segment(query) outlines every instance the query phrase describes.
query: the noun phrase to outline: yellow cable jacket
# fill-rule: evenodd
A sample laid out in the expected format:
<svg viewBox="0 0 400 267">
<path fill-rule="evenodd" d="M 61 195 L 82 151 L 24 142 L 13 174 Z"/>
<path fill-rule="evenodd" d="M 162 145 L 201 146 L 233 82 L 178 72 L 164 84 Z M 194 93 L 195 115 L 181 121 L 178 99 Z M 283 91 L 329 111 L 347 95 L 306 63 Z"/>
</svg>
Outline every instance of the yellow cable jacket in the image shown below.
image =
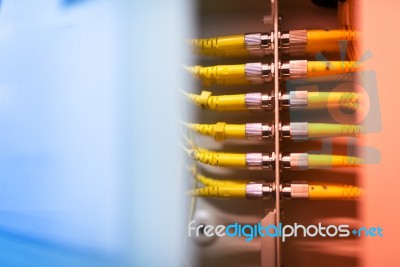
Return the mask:
<svg viewBox="0 0 400 267">
<path fill-rule="evenodd" d="M 360 134 L 362 130 L 362 126 L 358 125 L 344 124 L 337 124 L 315 123 L 308 123 L 308 137 L 311 138 L 322 138 L 326 137 L 347 136 L 356 136 Z"/>
<path fill-rule="evenodd" d="M 312 154 L 308 154 L 308 168 L 311 169 L 327 168 L 342 167 L 355 167 L 359 166 L 362 162 L 362 159 L 358 157 L 347 156 L 337 155 L 326 155 Z"/>
<path fill-rule="evenodd" d="M 363 196 L 363 189 L 356 186 L 349 185 L 343 184 L 309 184 L 309 199 L 314 200 L 314 199 L 323 200 L 334 200 L 357 199 Z"/>
<path fill-rule="evenodd" d="M 310 43 L 332 42 L 336 42 L 343 40 L 351 41 L 355 40 L 360 37 L 359 36 L 359 32 L 355 31 L 347 30 L 341 30 L 338 29 L 334 30 L 308 30 L 307 33 L 307 42 Z"/>
<path fill-rule="evenodd" d="M 230 56 L 247 56 L 248 52 L 245 45 L 244 35 L 235 35 L 233 36 L 228 36 L 211 38 L 197 39 L 192 39 L 188 41 L 190 45 L 194 48 L 195 52 L 205 55 Z"/>
<path fill-rule="evenodd" d="M 219 122 L 215 124 L 197 124 L 193 123 L 189 124 L 189 128 L 201 134 L 210 136 L 214 137 L 216 141 L 222 141 L 226 139 L 227 138 L 246 138 L 246 129 L 245 124 L 227 124 L 223 122 Z"/>
<path fill-rule="evenodd" d="M 203 197 L 224 198 L 246 198 L 246 184 L 231 184 L 220 187 L 216 186 L 210 186 L 202 188 L 200 188 L 188 191 L 189 195 L 197 197 Z"/>
<path fill-rule="evenodd" d="M 197 161 L 201 162 L 202 163 L 214 166 L 225 167 L 246 167 L 246 154 L 223 153 L 212 152 L 210 151 L 205 151 L 193 150 L 191 153 L 191 157 Z"/>
<path fill-rule="evenodd" d="M 325 61 L 327 62 L 319 61 L 308 61 L 307 64 L 307 77 L 325 76 L 330 75 L 346 73 L 350 72 L 354 72 L 358 70 L 360 64 L 356 61 Z"/>
<path fill-rule="evenodd" d="M 308 109 L 334 108 L 335 109 L 340 108 L 353 111 L 357 111 L 359 109 L 361 94 L 357 93 L 347 92 L 308 92 Z"/>
<path fill-rule="evenodd" d="M 222 49 L 245 49 L 245 37 L 242 33 L 242 35 L 237 35 L 218 37 L 211 38 L 193 39 L 189 40 L 189 42 L 194 48 L 201 49 L 219 50 Z"/>
<path fill-rule="evenodd" d="M 251 83 L 246 79 L 245 70 L 245 64 L 240 64 L 238 65 L 223 65 L 211 66 L 207 67 L 197 66 L 187 67 L 187 69 L 193 76 L 193 77 L 201 79 L 205 84 L 210 85 L 215 83 L 218 84 L 228 85 L 245 84 Z"/>
<path fill-rule="evenodd" d="M 203 91 L 200 95 L 192 94 L 187 94 L 188 97 L 196 104 L 200 106 L 204 109 L 228 111 L 248 110 L 245 103 L 245 94 L 229 95 L 212 96 L 212 93 L 208 91 Z"/>
<path fill-rule="evenodd" d="M 198 181 L 207 186 L 224 186 L 234 184 L 246 184 L 250 181 L 246 180 L 222 180 L 210 178 L 203 175 L 198 174 L 194 176 Z"/>
</svg>

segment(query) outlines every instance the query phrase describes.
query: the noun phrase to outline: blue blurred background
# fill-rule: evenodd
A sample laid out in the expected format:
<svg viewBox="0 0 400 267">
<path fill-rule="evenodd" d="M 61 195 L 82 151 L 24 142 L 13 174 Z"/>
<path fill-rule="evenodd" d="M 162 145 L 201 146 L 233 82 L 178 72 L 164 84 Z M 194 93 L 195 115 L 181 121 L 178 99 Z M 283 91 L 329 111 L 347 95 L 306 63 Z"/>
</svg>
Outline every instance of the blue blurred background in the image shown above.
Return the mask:
<svg viewBox="0 0 400 267">
<path fill-rule="evenodd" d="M 0 266 L 181 266 L 182 235 L 186 228 L 181 222 L 183 206 L 180 187 L 180 151 L 177 145 L 179 134 L 176 126 L 179 109 L 179 99 L 176 88 L 182 85 L 179 68 L 182 61 L 182 40 L 190 26 L 190 8 L 185 0 L 35 0 L 2 0 L 0 9 Z"/>
</svg>

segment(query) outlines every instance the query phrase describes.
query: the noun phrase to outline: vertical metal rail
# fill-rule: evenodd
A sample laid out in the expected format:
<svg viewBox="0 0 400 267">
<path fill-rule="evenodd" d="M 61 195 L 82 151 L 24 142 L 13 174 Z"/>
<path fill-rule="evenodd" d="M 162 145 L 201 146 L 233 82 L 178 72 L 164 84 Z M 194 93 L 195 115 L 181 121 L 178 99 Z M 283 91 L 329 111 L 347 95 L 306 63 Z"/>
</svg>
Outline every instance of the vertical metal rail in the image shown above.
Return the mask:
<svg viewBox="0 0 400 267">
<path fill-rule="evenodd" d="M 274 51 L 274 66 L 275 70 L 274 81 L 274 96 L 275 103 L 274 114 L 275 128 L 278 132 L 280 122 L 279 103 L 279 91 L 280 93 L 279 84 L 279 48 L 278 31 L 279 33 L 278 24 L 278 0 L 273 0 L 273 6 L 272 4 L 273 12 L 274 38 L 274 44 L 275 42 Z M 275 193 L 276 222 L 277 226 L 280 222 L 281 209 L 280 206 L 280 192 L 279 188 L 280 184 L 280 134 L 275 134 L 275 184 L 276 188 Z M 278 236 L 275 241 L 276 241 L 276 266 L 279 267 L 281 266 L 281 240 Z"/>
</svg>

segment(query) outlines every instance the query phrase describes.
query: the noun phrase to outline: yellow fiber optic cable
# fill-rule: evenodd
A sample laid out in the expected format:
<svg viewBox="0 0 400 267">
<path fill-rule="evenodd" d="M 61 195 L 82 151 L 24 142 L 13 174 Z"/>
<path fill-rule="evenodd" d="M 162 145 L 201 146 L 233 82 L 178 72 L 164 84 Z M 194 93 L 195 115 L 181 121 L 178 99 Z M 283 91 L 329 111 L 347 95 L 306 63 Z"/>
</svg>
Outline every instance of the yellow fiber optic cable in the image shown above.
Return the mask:
<svg viewBox="0 0 400 267">
<path fill-rule="evenodd" d="M 362 159 L 358 157 L 339 155 L 326 155 L 312 154 L 308 154 L 308 168 L 311 169 L 327 168 L 334 167 L 356 167 L 362 164 Z"/>
<path fill-rule="evenodd" d="M 191 39 L 187 40 L 187 42 L 197 49 L 208 49 L 222 50 L 229 49 L 245 49 L 245 40 L 244 35 L 235 35 L 231 36 L 227 36 L 210 38 L 196 39 Z"/>
<path fill-rule="evenodd" d="M 228 138 L 246 138 L 246 124 L 227 124 L 223 122 L 219 122 L 215 124 L 199 124 L 191 123 L 187 124 L 188 127 L 193 130 L 204 135 L 212 136 L 216 139 L 214 140 L 220 141 L 224 140 Z"/>
<path fill-rule="evenodd" d="M 318 169 L 352 167 L 356 167 L 360 166 L 363 162 L 362 158 L 358 157 L 341 155 L 314 154 L 304 153 L 291 153 L 282 156 L 281 160 L 282 168 L 284 169 L 299 170 Z"/>
<path fill-rule="evenodd" d="M 247 110 L 245 101 L 246 96 L 245 94 L 229 95 L 212 96 L 212 93 L 208 91 L 202 91 L 201 95 L 186 93 L 184 93 L 192 102 L 204 109 L 216 110 L 225 111 L 234 111 Z"/>
<path fill-rule="evenodd" d="M 217 84 L 228 85 L 232 85 L 249 84 L 250 82 L 246 77 L 245 64 L 240 64 L 236 65 L 221 65 L 205 67 L 199 66 L 189 66 L 185 68 L 194 78 L 198 78 L 202 80 L 206 85 Z"/>
<path fill-rule="evenodd" d="M 249 33 L 238 35 L 186 40 L 191 45 L 196 53 L 205 55 L 226 56 L 246 56 L 250 55 L 261 56 L 272 54 L 275 45 L 273 41 L 274 33 Z M 339 41 L 353 41 L 358 39 L 360 34 L 356 31 L 337 29 L 332 30 L 293 30 L 279 34 L 279 49 L 284 53 L 299 55 L 307 53 L 314 53 L 323 51 L 330 52 L 339 52 Z"/>
<path fill-rule="evenodd" d="M 204 151 L 206 150 L 201 151 L 194 149 L 190 151 L 190 155 L 193 159 L 202 163 L 214 166 L 225 167 L 246 167 L 246 154 L 223 153 L 214 152 L 210 151 Z"/>
<path fill-rule="evenodd" d="M 358 70 L 360 66 L 360 63 L 356 61 L 329 61 L 325 62 L 319 61 L 308 61 L 307 64 L 307 77 L 325 76 L 330 75 L 347 73 L 352 72 L 354 72 Z"/>
<path fill-rule="evenodd" d="M 226 184 L 228 185 L 220 186 L 209 186 L 188 191 L 189 196 L 202 197 L 225 198 L 246 198 L 246 184 Z"/>
<path fill-rule="evenodd" d="M 244 35 L 235 35 L 233 36 L 227 36 L 211 38 L 195 39 L 191 39 L 186 41 L 194 48 L 194 51 L 200 54 L 208 55 L 227 56 L 247 56 L 248 52 L 245 45 Z"/>
<path fill-rule="evenodd" d="M 188 72 L 193 75 L 193 77 L 200 79 L 207 85 L 216 84 L 228 85 L 257 84 L 261 84 L 271 82 L 275 74 L 273 63 L 269 64 L 259 63 L 250 63 L 234 65 L 221 65 L 204 67 L 200 66 L 185 67 Z M 321 76 L 334 75 L 357 71 L 360 67 L 360 63 L 356 61 L 325 61 L 290 60 L 292 61 L 282 63 L 280 67 L 280 74 L 282 79 L 295 79 Z"/>
<path fill-rule="evenodd" d="M 314 200 L 318 199 L 321 200 L 328 200 L 349 199 L 357 199 L 363 196 L 364 192 L 362 188 L 356 186 L 343 184 L 313 184 L 308 184 L 308 189 L 309 199 Z"/>
<path fill-rule="evenodd" d="M 216 141 L 222 141 L 229 138 L 250 139 L 270 139 L 276 134 L 272 124 L 253 123 L 241 124 L 228 124 L 224 122 L 219 122 L 215 124 L 203 124 L 189 123 L 185 125 L 194 131 L 200 133 L 200 134 L 214 137 Z M 318 138 L 348 136 L 358 136 L 362 131 L 362 125 L 343 124 L 313 123 L 301 122 L 282 125 L 279 135 L 285 138 L 299 139 Z"/>
<path fill-rule="evenodd" d="M 362 97 L 362 94 L 353 92 L 308 92 L 307 97 L 307 107 L 310 109 L 333 108 L 341 108 L 354 111 L 359 110 Z"/>
<path fill-rule="evenodd" d="M 288 94 L 282 95 L 280 100 L 283 109 L 311 109 L 343 109 L 352 111 L 356 111 L 360 109 L 360 104 L 362 100 L 362 94 L 351 92 L 318 92 L 296 91 L 292 91 Z M 196 94 L 181 92 L 193 103 L 205 109 L 224 111 L 262 110 L 267 111 L 273 110 L 273 96 L 259 93 L 253 93 L 229 95 L 225 95 L 213 96 L 211 92 L 207 91 L 203 91 L 200 95 Z"/>
<path fill-rule="evenodd" d="M 359 135 L 362 131 L 362 126 L 360 125 L 346 124 L 338 124 L 316 123 L 307 123 L 308 129 L 308 137 L 311 138 L 335 137 L 338 136 L 355 136 Z"/>
<path fill-rule="evenodd" d="M 331 42 L 335 43 L 336 42 L 345 40 L 347 41 L 351 41 L 355 40 L 359 38 L 360 34 L 358 31 L 346 30 L 338 29 L 336 30 L 307 30 L 307 43 L 326 43 Z"/>
<path fill-rule="evenodd" d="M 285 183 L 280 187 L 278 189 L 282 195 L 282 198 L 293 199 L 318 200 L 352 200 L 357 199 L 363 196 L 364 192 L 362 188 L 353 185 L 341 184 L 313 183 L 309 184 L 303 181 L 294 181 L 289 183 Z M 260 182 L 249 182 L 247 183 L 229 184 L 221 186 L 207 186 L 203 188 L 194 189 L 187 192 L 190 196 L 198 197 L 219 198 L 236 198 L 259 199 L 270 199 L 274 198 L 277 188 L 274 183 Z"/>
<path fill-rule="evenodd" d="M 186 151 L 194 160 L 209 165 L 223 167 L 246 167 L 250 169 L 272 169 L 275 161 L 275 153 L 226 153 L 209 151 L 202 149 L 190 149 Z M 282 168 L 287 169 L 298 170 L 317 169 L 350 167 L 359 167 L 362 163 L 362 158 L 358 157 L 341 155 L 330 155 L 301 153 L 290 153 L 290 154 L 282 156 L 281 160 Z"/>
</svg>

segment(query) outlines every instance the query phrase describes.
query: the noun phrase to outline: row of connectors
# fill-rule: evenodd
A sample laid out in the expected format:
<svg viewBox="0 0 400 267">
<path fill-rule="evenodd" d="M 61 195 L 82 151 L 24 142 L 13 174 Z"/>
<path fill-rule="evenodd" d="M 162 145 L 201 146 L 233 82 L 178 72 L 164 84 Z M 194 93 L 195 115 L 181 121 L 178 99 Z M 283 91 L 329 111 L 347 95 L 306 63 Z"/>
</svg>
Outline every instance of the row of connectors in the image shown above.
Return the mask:
<svg viewBox="0 0 400 267">
<path fill-rule="evenodd" d="M 318 169 L 340 168 L 347 167 L 358 167 L 363 163 L 362 158 L 342 155 L 327 155 L 321 154 L 299 153 L 280 154 L 277 156 L 274 152 L 268 153 L 231 153 L 210 151 L 202 148 L 196 148 L 187 150 L 189 156 L 193 159 L 204 164 L 221 167 L 234 167 L 245 168 L 253 170 L 262 169 L 270 170 L 274 169 L 276 160 L 279 160 L 281 165 L 281 169 L 299 170 Z"/>
<path fill-rule="evenodd" d="M 273 54 L 275 44 L 274 39 L 274 32 L 268 33 L 247 33 L 239 35 L 218 37 L 201 39 L 192 39 L 187 41 L 193 48 L 194 52 L 203 55 L 209 55 L 233 57 L 236 56 L 267 56 Z M 277 32 L 279 50 L 283 53 L 291 55 L 303 55 L 309 53 L 315 53 L 323 51 L 328 52 L 340 52 L 340 41 L 356 41 L 359 37 L 359 33 L 355 31 L 345 30 L 293 30 L 285 32 Z"/>
<path fill-rule="evenodd" d="M 185 67 L 188 72 L 193 75 L 193 77 L 201 79 L 205 85 L 209 85 L 213 84 L 230 85 L 255 84 L 263 84 L 272 82 L 275 76 L 275 70 L 274 63 L 267 63 L 257 62 L 255 63 L 251 63 L 232 65 L 200 66 L 193 66 Z M 278 75 L 282 80 L 311 78 L 316 77 L 332 75 L 340 75 L 357 71 L 360 67 L 360 62 L 356 61 L 318 61 L 296 60 L 292 60 L 279 63 L 278 68 L 280 72 Z"/>
<path fill-rule="evenodd" d="M 275 129 L 274 123 L 257 123 L 235 124 L 228 124 L 224 122 L 219 122 L 215 124 L 207 124 L 185 123 L 188 128 L 196 132 L 204 135 L 211 136 L 217 141 L 222 141 L 231 138 L 255 140 L 265 139 L 266 140 L 274 140 L 275 134 L 279 134 L 280 139 L 287 138 L 294 140 L 304 140 L 316 138 L 321 138 L 347 136 L 358 136 L 362 131 L 362 126 L 353 124 L 342 124 L 320 123 L 296 122 L 285 124 L 278 124 L 280 125 L 279 129 Z"/>
<path fill-rule="evenodd" d="M 259 62 L 234 65 L 196 66 L 184 67 L 192 76 L 201 80 L 204 85 L 218 84 L 223 85 L 263 84 L 271 82 L 277 78 L 281 81 L 306 78 L 323 81 L 328 76 L 338 79 L 344 78 L 343 74 L 357 72 L 361 64 L 357 61 L 322 61 L 290 60 L 279 62 L 277 68 L 274 63 L 265 63 Z M 296 110 L 339 110 L 356 113 L 363 105 L 363 94 L 345 91 L 325 92 L 293 91 L 286 94 L 278 93 L 279 100 L 275 101 L 276 94 L 251 93 L 231 95 L 213 95 L 208 90 L 197 94 L 182 92 L 190 101 L 204 109 L 223 111 L 251 111 Z M 362 196 L 362 189 L 352 185 L 319 183 L 313 184 L 302 181 L 295 181 L 278 184 L 266 181 L 256 182 L 244 179 L 236 180 L 222 180 L 206 177 L 196 172 L 192 175 L 205 186 L 188 192 L 190 196 L 201 197 L 264 199 L 274 199 L 278 191 L 283 198 L 300 199 L 354 199 Z M 214 137 L 218 142 L 229 138 L 259 140 L 273 140 L 277 136 L 281 139 L 304 140 L 316 138 L 339 137 L 353 137 L 363 133 L 361 125 L 348 124 L 296 122 L 284 123 L 257 123 L 231 124 L 224 122 L 210 124 L 184 123 L 185 127 L 200 134 Z M 281 170 L 299 170 L 356 167 L 364 163 L 362 158 L 344 155 L 326 155 L 307 153 L 231 153 L 212 151 L 202 148 L 194 147 L 185 150 L 193 160 L 204 164 L 221 167 L 239 167 L 254 170 L 274 170 L 277 163 Z M 273 53 L 275 34 L 271 33 L 251 33 L 233 36 L 188 40 L 195 52 L 205 55 L 222 56 L 265 56 Z M 341 41 L 355 41 L 359 36 L 358 32 L 343 30 L 322 31 L 318 30 L 297 30 L 277 33 L 279 51 L 285 54 L 296 55 L 311 53 L 323 50 L 331 52 L 339 52 Z"/>
<path fill-rule="evenodd" d="M 282 94 L 279 98 L 279 109 L 284 110 L 307 110 L 330 109 L 340 109 L 354 112 L 359 110 L 363 103 L 362 94 L 351 92 L 318 92 L 296 91 L 292 91 L 288 94 Z M 202 94 L 183 93 L 190 101 L 204 109 L 224 111 L 239 111 L 243 110 L 258 111 L 274 111 L 274 94 L 251 93 L 232 95 L 222 95 L 214 96 L 210 91 L 202 91 Z"/>
</svg>

